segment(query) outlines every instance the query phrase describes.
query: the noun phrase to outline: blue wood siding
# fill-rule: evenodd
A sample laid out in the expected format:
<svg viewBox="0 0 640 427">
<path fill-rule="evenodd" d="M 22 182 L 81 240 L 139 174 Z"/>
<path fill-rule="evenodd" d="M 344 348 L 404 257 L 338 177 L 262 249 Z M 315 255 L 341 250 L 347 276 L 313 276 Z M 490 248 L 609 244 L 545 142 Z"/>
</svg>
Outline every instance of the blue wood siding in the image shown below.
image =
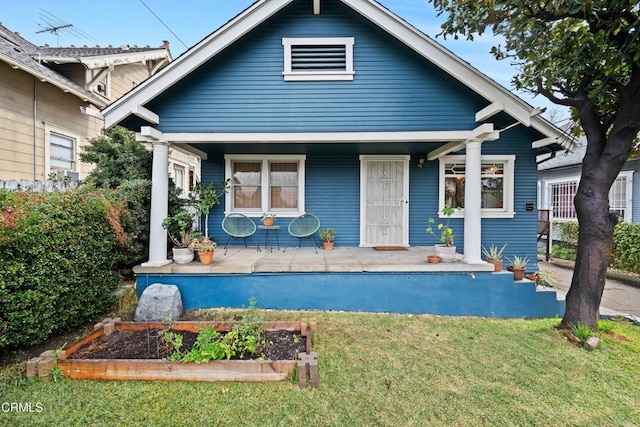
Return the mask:
<svg viewBox="0 0 640 427">
<path fill-rule="evenodd" d="M 318 215 L 323 227 L 334 227 L 338 229 L 335 244 L 345 246 L 358 246 L 360 241 L 360 170 L 359 153 L 376 154 L 375 147 L 366 148 L 356 145 L 351 145 L 335 154 L 331 154 L 336 148 L 332 146 L 304 146 L 292 145 L 291 152 L 306 152 L 306 211 Z M 530 149 L 532 132 L 522 127 L 518 127 L 504 133 L 499 141 L 483 143 L 483 154 L 516 154 L 514 207 L 516 214 L 512 219 L 488 218 L 482 219 L 482 245 L 507 245 L 505 256 L 528 256 L 531 261 L 528 270 L 537 270 L 536 255 L 537 195 L 535 151 Z M 438 202 L 438 161 L 426 162 L 421 171 L 416 166 L 418 156 L 436 148 L 437 144 L 397 144 L 392 151 L 389 147 L 384 150 L 384 154 L 411 154 L 409 194 L 409 243 L 413 246 L 430 246 L 437 243 L 434 237 L 425 233 L 428 217 L 437 218 Z M 203 181 L 221 183 L 224 176 L 224 165 L 223 154 L 210 153 L 209 160 L 203 162 Z M 220 226 L 224 213 L 223 205 L 215 208 L 210 216 L 209 230 L 220 245 L 227 240 Z M 464 220 L 455 217 L 450 221 L 456 236 L 456 245 L 459 253 L 464 252 Z M 291 219 L 277 218 L 278 224 L 282 226 L 280 233 L 280 243 L 286 246 L 298 245 L 298 241 L 289 237 L 286 228 Z M 534 208 L 531 212 L 525 209 L 526 203 L 532 203 Z M 258 231 L 253 243 L 264 238 Z M 303 246 L 310 246 L 312 241 L 304 241 Z M 252 150 L 250 146 L 241 151 Z"/>
<path fill-rule="evenodd" d="M 440 130 L 470 129 L 475 128 L 474 113 L 489 103 L 338 1 L 325 0 L 321 15 L 313 15 L 310 1 L 296 1 L 148 104 L 149 108 L 160 115 L 159 130 L 165 132 L 274 132 Z M 355 37 L 354 62 L 355 76 L 353 81 L 284 82 L 282 37 Z"/>
</svg>

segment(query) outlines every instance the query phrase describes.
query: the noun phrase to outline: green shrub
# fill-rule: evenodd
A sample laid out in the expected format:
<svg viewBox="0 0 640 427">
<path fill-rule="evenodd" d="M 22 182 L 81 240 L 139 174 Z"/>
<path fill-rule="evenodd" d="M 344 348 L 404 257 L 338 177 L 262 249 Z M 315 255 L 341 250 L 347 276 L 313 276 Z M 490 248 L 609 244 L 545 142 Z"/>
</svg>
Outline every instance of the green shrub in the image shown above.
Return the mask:
<svg viewBox="0 0 640 427">
<path fill-rule="evenodd" d="M 610 267 L 634 272 L 640 271 L 640 224 L 624 222 L 617 225 L 614 230 L 613 243 L 612 251 L 609 262 Z M 578 221 L 569 221 L 571 222 L 558 223 L 553 226 L 560 232 L 559 240 L 554 242 L 552 250 L 552 256 L 561 259 L 575 260 L 576 256 L 578 236 Z"/>
<path fill-rule="evenodd" d="M 614 231 L 614 239 L 612 253 L 610 259 L 610 265 L 611 267 L 628 271 L 640 272 L 640 224 L 636 223 L 625 223 L 617 224 Z"/>
<path fill-rule="evenodd" d="M 125 210 L 124 206 L 116 201 L 113 192 L 80 189 L 48 194 L 0 191 L 0 352 L 13 347 L 32 345 L 42 342 L 51 334 L 67 330 L 87 322 L 110 307 L 113 302 L 112 293 L 119 285 L 119 276 L 113 269 L 119 257 L 118 249 L 129 244 L 130 238 L 122 228 L 120 220 Z"/>
</svg>

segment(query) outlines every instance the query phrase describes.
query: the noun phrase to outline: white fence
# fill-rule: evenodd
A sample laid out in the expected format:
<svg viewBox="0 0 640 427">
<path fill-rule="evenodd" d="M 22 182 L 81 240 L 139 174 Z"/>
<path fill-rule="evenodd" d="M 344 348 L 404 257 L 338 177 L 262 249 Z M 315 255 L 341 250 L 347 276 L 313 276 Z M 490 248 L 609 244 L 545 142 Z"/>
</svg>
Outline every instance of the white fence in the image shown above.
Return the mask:
<svg viewBox="0 0 640 427">
<path fill-rule="evenodd" d="M 46 181 L 13 180 L 0 180 L 0 189 L 19 191 L 47 192 L 62 191 L 78 187 L 78 181 L 68 181 L 58 180 L 54 181 L 50 180 Z"/>
</svg>

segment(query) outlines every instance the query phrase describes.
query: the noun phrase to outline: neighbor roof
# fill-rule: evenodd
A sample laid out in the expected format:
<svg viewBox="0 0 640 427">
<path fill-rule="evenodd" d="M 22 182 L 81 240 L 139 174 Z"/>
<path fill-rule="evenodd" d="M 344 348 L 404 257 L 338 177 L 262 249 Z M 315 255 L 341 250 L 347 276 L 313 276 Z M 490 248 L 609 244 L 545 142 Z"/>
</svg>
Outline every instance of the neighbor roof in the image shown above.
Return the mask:
<svg viewBox="0 0 640 427">
<path fill-rule="evenodd" d="M 58 87 L 64 91 L 71 93 L 83 100 L 101 108 L 107 105 L 107 102 L 96 95 L 80 86 L 64 76 L 50 69 L 34 58 L 34 54 L 37 58 L 38 47 L 29 42 L 18 34 L 10 31 L 0 23 L 0 59 L 8 64 L 13 68 L 22 70 L 32 75 L 41 81 L 50 83 Z"/>
</svg>

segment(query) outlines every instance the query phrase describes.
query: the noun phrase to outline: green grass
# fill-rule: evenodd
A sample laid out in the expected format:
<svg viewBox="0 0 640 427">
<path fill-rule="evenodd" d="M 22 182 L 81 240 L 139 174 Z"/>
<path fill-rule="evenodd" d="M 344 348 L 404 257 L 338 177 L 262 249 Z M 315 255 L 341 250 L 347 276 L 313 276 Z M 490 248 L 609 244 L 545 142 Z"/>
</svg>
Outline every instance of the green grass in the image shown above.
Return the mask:
<svg viewBox="0 0 640 427">
<path fill-rule="evenodd" d="M 42 403 L 43 411 L 39 413 L 0 413 L 0 425 L 121 426 L 142 425 L 165 426 L 213 425 L 285 426 L 300 425 L 327 426 L 390 426 L 603 425 L 630 426 L 640 424 L 640 328 L 624 322 L 615 322 L 611 331 L 630 340 L 622 343 L 601 332 L 602 345 L 591 353 L 570 343 L 554 328 L 560 323 L 557 319 L 529 320 L 501 320 L 482 318 L 459 318 L 412 315 L 260 311 L 269 321 L 316 317 L 319 323 L 314 348 L 319 353 L 320 389 L 300 389 L 294 381 L 274 383 L 227 383 L 103 382 L 60 380 L 46 383 L 39 380 L 11 381 L 0 387 L 1 402 L 21 402 Z M 227 316 L 229 312 L 215 311 L 217 317 Z"/>
</svg>

